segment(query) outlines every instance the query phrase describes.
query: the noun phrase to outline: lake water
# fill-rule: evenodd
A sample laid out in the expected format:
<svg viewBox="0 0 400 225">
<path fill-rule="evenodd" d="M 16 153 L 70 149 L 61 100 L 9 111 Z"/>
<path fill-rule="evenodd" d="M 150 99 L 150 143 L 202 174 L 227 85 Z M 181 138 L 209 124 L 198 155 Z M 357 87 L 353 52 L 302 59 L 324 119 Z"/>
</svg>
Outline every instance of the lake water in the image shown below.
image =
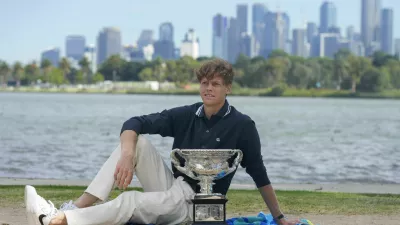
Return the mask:
<svg viewBox="0 0 400 225">
<path fill-rule="evenodd" d="M 261 138 L 263 158 L 271 181 L 277 183 L 341 183 L 346 182 L 369 183 L 400 183 L 400 100 L 291 98 L 228 97 L 229 102 L 241 111 L 249 115 L 256 123 Z M 122 123 L 132 116 L 150 113 L 185 104 L 191 104 L 201 100 L 196 96 L 173 96 L 78 94 L 0 93 L 0 177 L 74 179 L 92 179 L 119 141 L 119 134 Z M 173 139 L 151 135 L 151 140 L 168 163 Z M 234 178 L 234 182 L 254 183 L 241 167 Z"/>
</svg>

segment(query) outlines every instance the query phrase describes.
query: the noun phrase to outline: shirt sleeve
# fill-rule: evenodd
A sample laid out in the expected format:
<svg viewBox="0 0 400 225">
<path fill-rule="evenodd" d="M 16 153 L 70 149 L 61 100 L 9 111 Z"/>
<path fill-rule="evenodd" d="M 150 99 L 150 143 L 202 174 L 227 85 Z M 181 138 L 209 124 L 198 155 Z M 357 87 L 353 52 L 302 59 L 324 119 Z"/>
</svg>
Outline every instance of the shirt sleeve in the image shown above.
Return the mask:
<svg viewBox="0 0 400 225">
<path fill-rule="evenodd" d="M 261 152 L 261 145 L 259 135 L 253 120 L 249 120 L 251 121 L 246 121 L 238 143 L 238 147 L 243 153 L 243 157 L 241 165 L 252 178 L 256 184 L 257 188 L 267 185 L 271 183 L 268 177 L 266 169 L 263 160 Z"/>
<path fill-rule="evenodd" d="M 174 137 L 175 118 L 180 118 L 183 113 L 188 110 L 184 107 L 179 107 L 167 110 L 161 111 L 163 112 L 154 113 L 146 115 L 138 116 L 133 117 L 124 122 L 121 129 L 121 133 L 126 130 L 132 130 L 139 134 L 158 134 L 164 137 Z"/>
</svg>

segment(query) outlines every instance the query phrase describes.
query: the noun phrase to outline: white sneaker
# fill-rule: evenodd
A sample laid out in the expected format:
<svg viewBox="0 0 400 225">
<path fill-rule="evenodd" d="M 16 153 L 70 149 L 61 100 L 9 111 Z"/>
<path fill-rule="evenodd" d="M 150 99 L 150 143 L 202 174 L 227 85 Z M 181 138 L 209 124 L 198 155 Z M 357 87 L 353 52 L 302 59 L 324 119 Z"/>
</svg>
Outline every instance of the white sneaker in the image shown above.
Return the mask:
<svg viewBox="0 0 400 225">
<path fill-rule="evenodd" d="M 60 211 L 64 211 L 76 209 L 79 208 L 75 205 L 74 205 L 72 200 L 68 201 L 70 202 L 64 202 L 60 207 Z"/>
<path fill-rule="evenodd" d="M 26 212 L 28 221 L 28 225 L 48 225 L 53 217 L 58 213 L 58 211 L 54 206 L 54 204 L 50 201 L 46 201 L 45 199 L 38 195 L 35 188 L 29 185 L 25 185 L 25 200 Z"/>
</svg>

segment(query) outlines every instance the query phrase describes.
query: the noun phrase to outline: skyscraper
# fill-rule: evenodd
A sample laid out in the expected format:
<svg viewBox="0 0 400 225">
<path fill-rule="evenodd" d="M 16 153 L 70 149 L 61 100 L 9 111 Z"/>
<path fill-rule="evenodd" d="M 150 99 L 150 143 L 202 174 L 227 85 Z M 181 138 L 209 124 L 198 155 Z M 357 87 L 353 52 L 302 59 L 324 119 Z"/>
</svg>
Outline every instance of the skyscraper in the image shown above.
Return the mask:
<svg viewBox="0 0 400 225">
<path fill-rule="evenodd" d="M 228 54 L 228 23 L 227 18 L 221 15 L 222 14 L 218 14 L 213 17 L 212 43 L 212 56 L 218 57 L 227 60 Z"/>
<path fill-rule="evenodd" d="M 264 40 L 265 20 L 265 15 L 267 12 L 267 8 L 264 4 L 260 3 L 254 3 L 252 9 L 252 32 L 254 39 L 254 50 L 253 50 L 256 55 L 260 55 L 261 53 L 262 45 L 264 44 Z"/>
<path fill-rule="evenodd" d="M 384 9 L 382 10 L 381 29 L 381 49 L 388 54 L 393 54 L 393 10 L 391 9 Z"/>
<path fill-rule="evenodd" d="M 261 55 L 264 57 L 268 57 L 270 53 L 274 50 L 279 49 L 283 50 L 287 52 L 291 52 L 291 49 L 286 48 L 289 47 L 287 43 L 289 39 L 289 17 L 286 13 L 278 12 L 268 12 L 265 17 L 265 24 L 264 37 L 265 46 L 263 47 Z"/>
<path fill-rule="evenodd" d="M 105 27 L 99 34 L 97 40 L 97 64 L 99 65 L 106 61 L 110 56 L 115 55 L 119 55 L 122 53 L 121 34 L 119 29 L 114 27 Z"/>
<path fill-rule="evenodd" d="M 318 35 L 318 28 L 316 24 L 317 23 L 312 22 L 308 22 L 307 25 L 307 41 L 308 43 L 312 43 L 313 38 L 317 35 Z"/>
<path fill-rule="evenodd" d="M 253 36 L 250 34 L 246 33 L 242 33 L 241 35 L 239 47 L 240 48 L 239 51 L 241 54 L 246 55 L 246 56 L 251 58 L 255 56 L 254 51 L 254 45 L 255 41 Z"/>
<path fill-rule="evenodd" d="M 337 13 L 336 6 L 332 3 L 334 2 L 326 1 L 321 5 L 320 10 L 320 27 L 319 29 L 320 33 L 325 33 L 329 32 L 329 29 L 333 27 L 336 27 L 337 21 Z"/>
<path fill-rule="evenodd" d="M 240 50 L 239 47 L 239 42 L 240 38 L 239 31 L 238 22 L 236 18 L 230 18 L 229 22 L 228 35 L 228 60 L 230 63 L 234 63 L 236 60 L 238 56 Z"/>
<path fill-rule="evenodd" d="M 248 29 L 248 8 L 247 4 L 240 4 L 238 5 L 237 6 L 237 19 L 239 35 L 242 33 L 247 33 Z"/>
<path fill-rule="evenodd" d="M 394 41 L 394 54 L 398 57 L 396 58 L 400 59 L 400 38 L 396 38 Z"/>
<path fill-rule="evenodd" d="M 174 29 L 172 23 L 168 22 L 164 22 L 166 23 L 162 23 L 159 28 L 159 40 L 162 41 L 169 41 L 174 42 Z"/>
<path fill-rule="evenodd" d="M 46 50 L 42 52 L 41 57 L 41 61 L 46 60 L 46 59 L 50 61 L 53 66 L 57 67 L 59 65 L 60 59 L 60 49 L 58 48 L 53 48 Z"/>
<path fill-rule="evenodd" d="M 153 34 L 154 34 L 153 30 L 151 30 L 145 29 L 144 31 L 143 29 L 137 41 L 137 47 L 140 49 L 144 48 L 145 46 L 153 44 L 154 40 L 153 39 Z"/>
<path fill-rule="evenodd" d="M 326 57 L 333 58 L 339 49 L 339 42 L 340 38 L 339 34 L 333 33 L 323 33 L 319 35 L 319 57 Z"/>
<path fill-rule="evenodd" d="M 286 22 L 283 17 L 283 14 L 279 12 L 275 13 L 276 17 L 273 25 L 272 36 L 272 44 L 273 50 L 279 49 L 281 50 L 285 50 L 286 42 L 287 39 L 289 39 L 285 37 L 285 26 Z"/>
<path fill-rule="evenodd" d="M 176 57 L 175 52 L 174 33 L 174 29 L 172 23 L 168 22 L 167 22 L 160 24 L 159 31 L 159 40 L 154 43 L 154 51 L 153 58 L 162 57 L 160 58 L 167 59 L 175 59 Z"/>
<path fill-rule="evenodd" d="M 70 35 L 66 37 L 66 56 L 67 58 L 71 58 L 77 61 L 80 61 L 84 55 L 85 53 L 86 43 L 85 38 L 84 36 L 74 35 Z"/>
<path fill-rule="evenodd" d="M 292 55 L 304 57 L 307 55 L 305 49 L 305 45 L 306 31 L 303 29 L 295 29 L 293 30 L 292 45 Z"/>
<path fill-rule="evenodd" d="M 351 41 L 355 40 L 355 30 L 354 26 L 348 26 L 346 30 L 346 38 Z"/>
<path fill-rule="evenodd" d="M 284 50 L 288 53 L 292 52 L 291 51 L 291 44 L 290 37 L 291 39 L 290 26 L 290 19 L 289 15 L 285 12 L 282 12 L 283 26 L 283 34 L 285 45 L 284 43 L 285 47 L 283 50 Z"/>
<path fill-rule="evenodd" d="M 375 49 L 377 48 L 376 45 L 379 41 L 380 31 L 381 9 L 381 0 L 361 0 L 361 35 L 362 41 L 366 50 L 366 54 L 368 55 L 372 54 Z"/>
</svg>

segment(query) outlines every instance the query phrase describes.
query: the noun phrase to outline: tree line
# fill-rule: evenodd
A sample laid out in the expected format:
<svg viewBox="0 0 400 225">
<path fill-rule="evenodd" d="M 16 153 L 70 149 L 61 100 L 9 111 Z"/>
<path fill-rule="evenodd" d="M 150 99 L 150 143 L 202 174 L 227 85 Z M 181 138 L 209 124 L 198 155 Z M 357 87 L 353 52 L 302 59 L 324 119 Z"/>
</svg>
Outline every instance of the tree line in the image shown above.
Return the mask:
<svg viewBox="0 0 400 225">
<path fill-rule="evenodd" d="M 365 92 L 377 92 L 390 89 L 400 89 L 400 62 L 397 57 L 379 51 L 368 57 L 357 56 L 344 49 L 337 52 L 333 58 L 307 58 L 292 56 L 280 50 L 273 51 L 267 59 L 260 57 L 250 58 L 240 54 L 233 65 L 235 72 L 234 86 L 246 88 L 268 88 L 280 86 L 301 89 L 340 89 Z M 56 85 L 67 84 L 90 84 L 105 80 L 118 81 L 146 81 L 173 82 L 179 86 L 190 83 L 197 82 L 194 69 L 199 67 L 205 60 L 212 59 L 207 57 L 202 57 L 195 59 L 186 56 L 176 60 L 165 60 L 158 58 L 152 61 L 140 62 L 127 61 L 119 56 L 115 55 L 108 58 L 104 63 L 100 65 L 96 73 L 90 70 L 90 63 L 86 57 L 79 61 L 79 68 L 73 68 L 67 58 L 62 58 L 57 68 L 53 66 L 49 60 L 43 60 L 39 65 L 35 62 L 24 65 L 18 62 L 10 66 L 4 61 L 0 61 L 0 82 L 3 86 L 11 78 L 15 81 L 16 86 L 32 84 L 38 80 Z"/>
</svg>

